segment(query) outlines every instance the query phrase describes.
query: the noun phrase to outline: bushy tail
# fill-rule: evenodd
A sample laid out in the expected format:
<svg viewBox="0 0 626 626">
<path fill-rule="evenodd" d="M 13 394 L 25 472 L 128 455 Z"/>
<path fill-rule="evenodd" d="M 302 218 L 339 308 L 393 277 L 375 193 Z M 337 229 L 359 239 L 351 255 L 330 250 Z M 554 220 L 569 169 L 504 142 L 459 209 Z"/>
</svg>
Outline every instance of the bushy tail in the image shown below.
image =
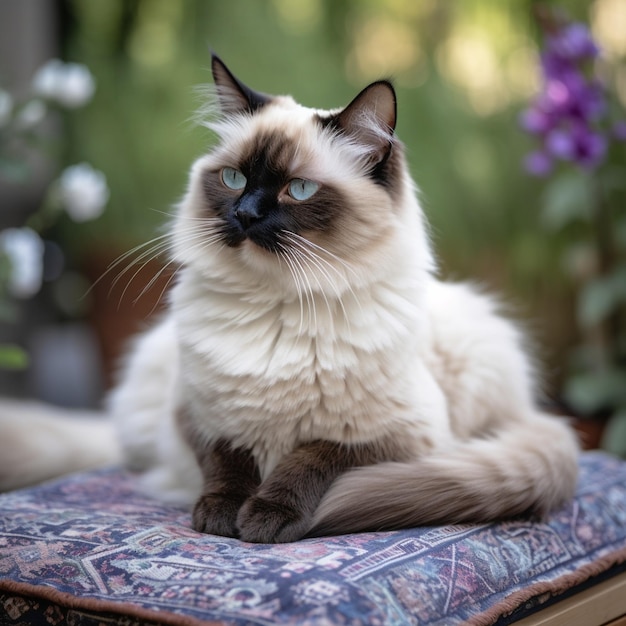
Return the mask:
<svg viewBox="0 0 626 626">
<path fill-rule="evenodd" d="M 99 467 L 120 462 L 121 457 L 112 422 L 101 414 L 94 412 L 63 409 L 36 403 L 26 403 L 2 399 L 0 403 L 0 492 L 35 484 L 70 472 Z"/>
<path fill-rule="evenodd" d="M 492 521 L 526 513 L 546 514 L 572 497 L 576 486 L 578 465 L 578 442 L 571 429 L 561 420 L 538 414 L 522 423 L 516 423 L 490 439 L 474 439 L 460 443 L 450 450 L 409 463 L 393 462 L 359 468 L 342 475 L 331 487 L 317 509 L 311 536 L 392 529 L 435 524 Z"/>
</svg>

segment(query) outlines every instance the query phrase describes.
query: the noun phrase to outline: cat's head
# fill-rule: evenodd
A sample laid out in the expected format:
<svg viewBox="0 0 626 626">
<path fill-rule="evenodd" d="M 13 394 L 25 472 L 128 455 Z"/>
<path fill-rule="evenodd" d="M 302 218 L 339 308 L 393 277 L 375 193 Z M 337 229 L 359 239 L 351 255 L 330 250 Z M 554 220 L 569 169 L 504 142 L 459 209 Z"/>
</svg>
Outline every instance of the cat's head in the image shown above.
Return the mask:
<svg viewBox="0 0 626 626">
<path fill-rule="evenodd" d="M 178 224 L 178 254 L 187 264 L 194 264 L 209 273 L 217 271 L 225 264 L 234 272 L 238 266 L 252 272 L 283 274 L 297 282 L 306 281 L 314 291 L 347 271 L 366 276 L 392 257 L 403 230 L 420 218 L 412 184 L 406 170 L 402 148 L 394 133 L 396 122 L 396 95 L 390 81 L 376 81 L 365 88 L 344 108 L 328 111 L 303 107 L 288 96 L 272 96 L 252 90 L 235 77 L 219 58 L 213 55 L 212 66 L 218 105 L 217 119 L 205 123 L 218 134 L 219 144 L 195 163 L 187 195 L 182 204 Z M 426 242 L 414 241 L 414 245 L 427 247 Z M 200 227 L 204 234 L 198 237 Z"/>
</svg>

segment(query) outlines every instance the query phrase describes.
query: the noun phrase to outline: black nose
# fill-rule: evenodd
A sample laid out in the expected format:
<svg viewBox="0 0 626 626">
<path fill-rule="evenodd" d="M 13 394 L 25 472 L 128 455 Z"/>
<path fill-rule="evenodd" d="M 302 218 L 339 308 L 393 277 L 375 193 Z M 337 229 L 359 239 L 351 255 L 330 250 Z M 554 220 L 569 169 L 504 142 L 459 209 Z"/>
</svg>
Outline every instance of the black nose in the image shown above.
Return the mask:
<svg viewBox="0 0 626 626">
<path fill-rule="evenodd" d="M 234 207 L 234 216 L 239 222 L 245 231 L 249 228 L 262 217 L 262 212 L 260 208 L 261 196 L 259 193 L 252 192 L 243 195 Z"/>
</svg>

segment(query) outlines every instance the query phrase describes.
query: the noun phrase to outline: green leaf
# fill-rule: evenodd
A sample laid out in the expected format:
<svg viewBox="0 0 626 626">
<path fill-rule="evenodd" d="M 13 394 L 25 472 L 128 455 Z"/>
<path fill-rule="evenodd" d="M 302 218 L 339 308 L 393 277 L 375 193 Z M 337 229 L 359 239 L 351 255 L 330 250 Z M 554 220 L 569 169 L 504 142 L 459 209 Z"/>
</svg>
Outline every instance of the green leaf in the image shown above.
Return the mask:
<svg viewBox="0 0 626 626">
<path fill-rule="evenodd" d="M 616 298 L 611 282 L 605 279 L 597 279 L 590 282 L 582 289 L 579 297 L 577 314 L 578 320 L 582 327 L 589 328 L 601 322 L 614 309 Z"/>
<path fill-rule="evenodd" d="M 626 250 L 626 216 L 615 219 L 614 225 L 614 236 L 617 247 L 621 250 Z"/>
<path fill-rule="evenodd" d="M 18 160 L 5 157 L 0 157 L 0 174 L 7 180 L 15 182 L 23 182 L 27 180 L 31 172 L 31 170 L 27 163 Z"/>
<path fill-rule="evenodd" d="M 18 370 L 25 369 L 28 365 L 29 362 L 28 355 L 23 349 L 18 346 L 11 344 L 0 344 L 0 368 L 3 369 Z"/>
<path fill-rule="evenodd" d="M 621 409 L 608 420 L 601 441 L 601 447 L 609 452 L 626 458 L 626 409 Z"/>
<path fill-rule="evenodd" d="M 588 221 L 592 215 L 593 193 L 591 182 L 588 178 L 574 171 L 564 172 L 552 181 L 546 189 L 543 198 L 543 203 L 541 219 L 543 225 L 546 229 L 554 231 L 559 230 L 571 222 L 578 220 Z"/>
<path fill-rule="evenodd" d="M 617 407 L 626 404 L 626 370 L 617 368 L 608 371 L 590 372 L 573 376 L 565 382 L 564 393 L 566 401 L 576 410 L 585 416 L 600 410 Z"/>
<path fill-rule="evenodd" d="M 599 323 L 619 307 L 622 302 L 626 301 L 626 264 L 620 264 L 609 275 L 597 278 L 591 281 L 584 286 L 579 295 L 577 315 L 579 323 L 585 328 L 589 328 Z"/>
<path fill-rule="evenodd" d="M 15 322 L 17 318 L 18 314 L 18 309 L 13 302 L 3 299 L 0 293 L 0 321 L 5 322 Z"/>
<path fill-rule="evenodd" d="M 608 192 L 615 191 L 619 191 L 626 188 L 626 178 L 624 169 L 622 166 L 614 165 L 610 165 L 599 172 L 603 189 Z"/>
</svg>

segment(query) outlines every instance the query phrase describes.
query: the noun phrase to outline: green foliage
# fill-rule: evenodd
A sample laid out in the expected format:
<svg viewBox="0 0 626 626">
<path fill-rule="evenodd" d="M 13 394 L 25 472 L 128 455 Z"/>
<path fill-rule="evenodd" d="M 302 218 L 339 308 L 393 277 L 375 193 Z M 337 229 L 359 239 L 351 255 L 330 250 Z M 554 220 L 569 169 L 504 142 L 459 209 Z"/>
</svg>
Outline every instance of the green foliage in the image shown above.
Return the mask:
<svg viewBox="0 0 626 626">
<path fill-rule="evenodd" d="M 572 222 L 580 220 L 588 222 L 592 218 L 593 190 L 591 182 L 588 177 L 581 175 L 579 171 L 567 170 L 562 172 L 547 184 L 543 198 L 543 205 L 541 219 L 542 224 L 548 231 L 557 231 L 567 226 Z"/>
<path fill-rule="evenodd" d="M 563 251 L 564 257 L 573 259 L 576 249 L 588 250 L 588 263 L 581 268 L 571 268 L 570 273 L 577 289 L 575 313 L 580 332 L 580 345 L 574 353 L 578 358 L 572 359 L 569 375 L 564 384 L 563 397 L 575 411 L 586 416 L 607 415 L 611 417 L 605 442 L 612 451 L 626 452 L 626 429 L 624 423 L 624 412 L 626 408 L 626 267 L 624 239 L 624 221 L 626 217 L 626 200 L 623 182 L 626 170 L 622 154 L 613 154 L 605 169 L 588 174 L 572 169 L 562 172 L 549 183 L 545 191 L 541 224 L 549 231 L 559 232 L 565 236 Z"/>
<path fill-rule="evenodd" d="M 78 64 L 67 64 L 57 59 L 49 59 L 30 78 L 28 89 L 22 89 L 19 97 L 12 94 L 13 85 L 0 86 L 0 187 L 38 185 L 40 176 L 36 172 L 44 163 L 52 169 L 59 148 L 63 143 L 62 137 L 49 138 L 47 131 L 61 120 L 57 117 L 65 110 L 75 109 L 88 103 L 94 88 L 93 77 L 85 66 Z M 58 179 L 50 184 L 37 211 L 30 210 L 22 225 L 8 226 L 3 223 L 0 229 L 0 321 L 10 326 L 17 321 L 18 300 L 34 297 L 41 288 L 45 271 L 45 243 L 41 236 L 50 231 L 63 212 L 80 222 L 97 217 L 106 205 L 108 194 L 105 176 L 85 162 L 64 169 Z M 25 369 L 28 365 L 27 353 L 17 345 L 1 343 L 0 348 L 0 369 Z"/>
<path fill-rule="evenodd" d="M 29 360 L 26 352 L 18 346 L 11 344 L 0 344 L 0 369 L 15 370 L 25 369 L 28 365 Z"/>
<path fill-rule="evenodd" d="M 622 263 L 614 267 L 606 274 L 591 280 L 582 287 L 579 296 L 577 316 L 581 326 L 586 329 L 590 329 L 604 322 L 611 314 L 620 310 L 626 302 L 626 264 Z"/>
<path fill-rule="evenodd" d="M 9 156 L 0 154 L 0 172 L 5 179 L 16 182 L 24 182 L 27 180 L 29 173 L 29 168 L 23 161 L 12 158 Z"/>
<path fill-rule="evenodd" d="M 615 407 L 626 406 L 626 387 L 624 383 L 624 371 L 617 367 L 609 369 L 597 371 L 589 370 L 573 375 L 567 380 L 564 390 L 565 399 L 581 413 L 589 415 Z"/>
<path fill-rule="evenodd" d="M 10 261 L 6 255 L 0 252 L 0 323 L 5 322 L 14 322 L 16 318 L 16 309 L 14 303 L 7 295 L 10 278 L 10 274 L 12 269 Z"/>
<path fill-rule="evenodd" d="M 622 409 L 611 417 L 607 425 L 603 434 L 602 443 L 603 448 L 614 454 L 619 455 L 626 458 L 626 410 Z"/>
<path fill-rule="evenodd" d="M 584 242 L 586 249 L 591 251 L 590 262 L 582 271 L 572 273 L 577 285 L 576 320 L 580 329 L 581 344 L 575 353 L 579 357 L 571 361 L 571 370 L 564 386 L 564 399 L 580 414 L 590 416 L 607 414 L 611 417 L 603 444 L 611 451 L 626 455 L 626 329 L 625 325 L 626 299 L 626 263 L 623 255 L 624 247 L 621 241 L 625 207 L 624 199 L 615 194 L 619 186 L 611 190 L 601 188 L 603 178 L 598 175 L 595 188 L 588 177 L 579 175 L 576 181 L 574 172 L 569 172 L 567 177 L 560 177 L 548 190 L 543 216 L 543 224 L 570 234 L 563 252 L 566 255 Z"/>
<path fill-rule="evenodd" d="M 527 132 L 535 137 L 535 151 L 527 161 L 527 168 L 536 175 L 551 176 L 544 187 L 539 224 L 553 237 L 574 293 L 573 320 L 576 325 L 577 346 L 571 351 L 562 394 L 571 409 L 580 415 L 610 419 L 604 445 L 613 452 L 626 455 L 626 155 L 623 133 L 617 131 L 625 119 L 623 92 L 619 89 L 618 71 L 620 52 L 605 50 L 605 58 L 598 62 L 597 53 L 607 41 L 592 41 L 603 33 L 597 17 L 608 5 L 598 1 L 591 6 L 590 17 L 595 17 L 595 32 L 591 33 L 582 25 L 573 26 L 556 7 L 554 11 L 544 5 L 536 13 L 544 35 L 544 46 L 542 50 L 543 90 L 523 113 L 523 125 Z M 561 85 L 568 94 L 568 106 L 551 99 L 551 87 Z M 571 48 L 573 32 L 585 39 L 585 48 Z M 603 16 L 604 28 L 610 28 L 610 15 Z M 596 98 L 596 110 L 589 108 L 592 98 Z M 578 77 L 578 83 L 571 82 L 573 74 Z"/>
</svg>

